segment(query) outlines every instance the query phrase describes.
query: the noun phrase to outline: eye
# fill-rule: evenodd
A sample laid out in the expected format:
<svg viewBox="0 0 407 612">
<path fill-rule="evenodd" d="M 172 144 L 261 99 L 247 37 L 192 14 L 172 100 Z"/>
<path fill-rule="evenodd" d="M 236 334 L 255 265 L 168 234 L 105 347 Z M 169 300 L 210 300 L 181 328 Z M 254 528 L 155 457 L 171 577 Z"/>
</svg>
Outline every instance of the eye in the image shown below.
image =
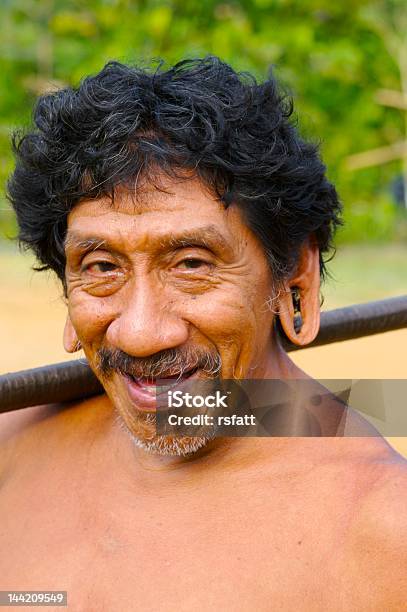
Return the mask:
<svg viewBox="0 0 407 612">
<path fill-rule="evenodd" d="M 192 270 L 199 269 L 211 265 L 207 262 L 197 258 L 187 258 L 189 259 L 185 259 L 179 263 L 176 267 L 179 268 L 183 269 Z"/>
<path fill-rule="evenodd" d="M 117 269 L 117 265 L 111 262 L 107 261 L 98 261 L 87 264 L 83 268 L 83 270 L 92 274 L 100 275 L 115 271 Z"/>
</svg>

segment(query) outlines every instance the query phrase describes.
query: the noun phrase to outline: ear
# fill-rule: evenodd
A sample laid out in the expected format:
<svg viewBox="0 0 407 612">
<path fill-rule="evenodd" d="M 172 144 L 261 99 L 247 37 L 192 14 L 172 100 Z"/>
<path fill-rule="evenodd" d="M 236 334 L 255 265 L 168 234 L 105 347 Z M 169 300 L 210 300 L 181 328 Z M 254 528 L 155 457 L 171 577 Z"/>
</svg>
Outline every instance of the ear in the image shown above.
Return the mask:
<svg viewBox="0 0 407 612">
<path fill-rule="evenodd" d="M 311 236 L 301 249 L 298 265 L 294 275 L 284 283 L 284 288 L 279 297 L 278 310 L 280 321 L 286 336 L 295 344 L 299 346 L 305 346 L 314 340 L 319 331 L 320 319 L 320 304 L 319 300 L 320 286 L 320 275 L 319 248 L 313 236 Z"/>
<path fill-rule="evenodd" d="M 64 329 L 63 338 L 63 343 L 65 350 L 69 353 L 73 353 L 81 349 L 81 344 L 78 338 L 75 330 L 73 326 L 70 318 L 68 313 Z"/>
</svg>

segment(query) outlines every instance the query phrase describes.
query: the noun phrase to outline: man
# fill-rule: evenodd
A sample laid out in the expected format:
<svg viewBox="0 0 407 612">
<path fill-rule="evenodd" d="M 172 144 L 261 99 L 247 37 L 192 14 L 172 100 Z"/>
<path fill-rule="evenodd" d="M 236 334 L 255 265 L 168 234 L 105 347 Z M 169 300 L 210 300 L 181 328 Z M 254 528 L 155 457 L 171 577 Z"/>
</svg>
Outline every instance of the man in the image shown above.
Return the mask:
<svg viewBox="0 0 407 612">
<path fill-rule="evenodd" d="M 170 69 L 150 72 L 110 62 L 98 75 L 85 79 L 77 90 L 66 89 L 41 98 L 35 112 L 36 130 L 15 140 L 17 166 L 8 188 L 18 218 L 21 242 L 34 250 L 43 269 L 53 269 L 62 281 L 69 309 L 63 340 L 67 351 L 82 349 L 107 394 L 71 406 L 37 406 L 2 418 L 2 589 L 66 590 L 72 610 L 405 610 L 405 467 L 401 458 L 380 438 L 272 437 L 166 436 L 157 432 L 155 414 L 160 378 L 182 387 L 186 382 L 216 379 L 247 380 L 256 379 L 309 380 L 282 349 L 276 329 L 277 316 L 285 335 L 299 346 L 311 342 L 318 332 L 320 280 L 341 208 L 314 146 L 303 141 L 289 120 L 292 108 L 279 94 L 273 77 L 261 84 L 211 57 L 180 63 Z"/>
</svg>

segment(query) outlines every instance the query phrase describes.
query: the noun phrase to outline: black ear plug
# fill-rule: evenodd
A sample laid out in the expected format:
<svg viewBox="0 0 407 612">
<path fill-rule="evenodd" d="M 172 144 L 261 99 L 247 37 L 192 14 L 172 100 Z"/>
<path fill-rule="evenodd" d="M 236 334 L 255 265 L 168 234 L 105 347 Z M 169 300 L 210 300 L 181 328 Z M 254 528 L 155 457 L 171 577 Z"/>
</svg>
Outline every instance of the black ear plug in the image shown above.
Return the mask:
<svg viewBox="0 0 407 612">
<path fill-rule="evenodd" d="M 294 309 L 294 329 L 297 334 L 301 330 L 302 326 L 301 306 L 300 301 L 300 292 L 298 287 L 295 287 L 291 290 Z"/>
</svg>

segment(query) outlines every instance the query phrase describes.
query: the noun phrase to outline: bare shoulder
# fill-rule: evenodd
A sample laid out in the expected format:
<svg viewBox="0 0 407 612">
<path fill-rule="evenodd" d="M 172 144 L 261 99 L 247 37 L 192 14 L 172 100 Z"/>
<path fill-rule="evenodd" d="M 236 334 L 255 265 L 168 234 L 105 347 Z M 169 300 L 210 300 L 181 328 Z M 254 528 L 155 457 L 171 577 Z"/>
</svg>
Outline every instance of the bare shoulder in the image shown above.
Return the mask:
<svg viewBox="0 0 407 612">
<path fill-rule="evenodd" d="M 345 563 L 344 574 L 347 578 L 348 589 L 352 585 L 352 599 L 366 606 L 365 609 L 374 609 L 379 606 L 383 609 L 404 610 L 407 599 L 407 585 L 405 579 L 405 570 L 407 563 L 407 461 L 383 441 L 372 441 L 372 453 L 368 461 L 355 465 L 357 479 L 361 484 L 360 493 L 354 506 L 352 519 L 349 524 L 345 554 L 343 558 Z"/>
<path fill-rule="evenodd" d="M 0 481 L 2 484 L 12 470 L 12 465 L 13 461 L 18 455 L 20 451 L 24 446 L 24 441 L 30 437 L 35 437 L 34 433 L 39 424 L 52 416 L 59 408 L 53 405 L 39 405 L 0 414 Z"/>
<path fill-rule="evenodd" d="M 38 423 L 48 418 L 58 410 L 59 406 L 52 404 L 29 407 L 0 414 L 0 446 L 2 446 L 24 432 L 24 431 Z"/>
<path fill-rule="evenodd" d="M 80 436 L 80 424 L 85 422 L 88 415 L 93 413 L 100 402 L 100 398 L 105 396 L 99 396 L 87 400 L 72 403 L 40 405 L 0 414 L 0 470 L 2 471 L 20 456 L 33 456 L 40 451 L 46 452 L 46 448 L 55 443 L 63 437 L 65 438 L 70 431 L 77 431 Z"/>
<path fill-rule="evenodd" d="M 370 483 L 363 492 L 360 498 L 360 511 L 358 515 L 361 521 L 366 519 L 367 525 L 374 520 L 374 532 L 379 535 L 382 531 L 387 540 L 387 528 L 393 529 L 395 520 L 402 520 L 407 527 L 406 517 L 407 501 L 407 460 L 403 457 L 382 438 L 373 438 L 370 442 L 364 461 L 360 460 L 354 467 L 362 480 L 365 474 L 367 476 L 366 481 Z M 373 475 L 373 479 L 368 477 Z"/>
</svg>

